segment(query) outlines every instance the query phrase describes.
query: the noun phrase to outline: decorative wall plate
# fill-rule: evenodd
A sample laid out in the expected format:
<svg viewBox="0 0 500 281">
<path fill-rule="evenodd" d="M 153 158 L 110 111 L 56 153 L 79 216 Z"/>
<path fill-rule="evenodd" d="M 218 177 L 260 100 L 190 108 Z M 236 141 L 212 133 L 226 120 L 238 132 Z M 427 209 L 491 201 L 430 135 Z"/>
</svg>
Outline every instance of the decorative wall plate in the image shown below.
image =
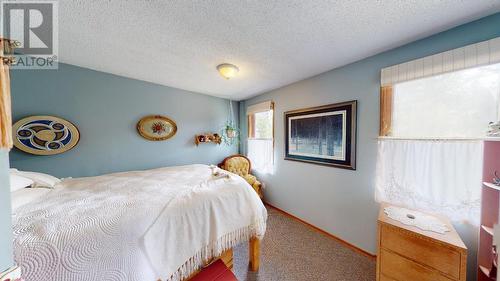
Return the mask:
<svg viewBox="0 0 500 281">
<path fill-rule="evenodd" d="M 175 122 L 167 117 L 160 115 L 151 115 L 141 118 L 137 125 L 137 129 L 140 135 L 148 140 L 157 141 L 167 140 L 175 135 L 177 130 L 177 127 Z"/>
<path fill-rule="evenodd" d="M 80 136 L 79 132 L 75 125 L 68 121 L 54 116 L 30 116 L 17 121 L 13 126 L 13 132 L 14 146 L 22 151 L 36 155 L 51 155 L 63 153 L 73 148 L 78 143 Z"/>
</svg>

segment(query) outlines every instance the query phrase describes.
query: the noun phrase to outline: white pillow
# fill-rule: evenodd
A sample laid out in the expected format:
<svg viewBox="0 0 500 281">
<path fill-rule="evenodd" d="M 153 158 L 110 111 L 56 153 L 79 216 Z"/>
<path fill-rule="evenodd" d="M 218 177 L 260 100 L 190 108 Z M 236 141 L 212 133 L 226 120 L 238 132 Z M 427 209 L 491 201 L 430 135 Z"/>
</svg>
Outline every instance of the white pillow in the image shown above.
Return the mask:
<svg viewBox="0 0 500 281">
<path fill-rule="evenodd" d="M 43 196 L 51 192 L 55 192 L 53 190 L 44 188 L 25 188 L 11 193 L 11 206 L 13 211 L 14 211 L 21 206 L 30 203 Z"/>
<path fill-rule="evenodd" d="M 30 186 L 35 183 L 34 182 L 34 181 L 28 178 L 26 178 L 17 174 L 11 173 L 10 174 L 10 186 L 11 192 L 13 192 Z"/>
<path fill-rule="evenodd" d="M 11 174 L 15 174 L 32 180 L 34 183 L 32 187 L 38 188 L 42 187 L 49 188 L 54 188 L 55 185 L 61 181 L 59 178 L 47 174 L 35 172 L 31 172 L 19 171 L 15 169 L 11 169 Z"/>
</svg>

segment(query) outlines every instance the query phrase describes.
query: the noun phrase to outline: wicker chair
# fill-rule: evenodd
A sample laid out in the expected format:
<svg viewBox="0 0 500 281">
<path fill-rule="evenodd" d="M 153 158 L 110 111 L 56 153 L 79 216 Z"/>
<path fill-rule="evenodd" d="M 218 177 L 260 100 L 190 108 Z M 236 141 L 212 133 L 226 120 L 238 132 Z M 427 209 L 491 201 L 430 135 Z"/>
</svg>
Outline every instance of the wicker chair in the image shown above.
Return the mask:
<svg viewBox="0 0 500 281">
<path fill-rule="evenodd" d="M 226 158 L 218 165 L 220 168 L 228 171 L 238 175 L 245 179 L 253 188 L 262 200 L 263 195 L 262 194 L 262 184 L 254 175 L 250 174 L 251 170 L 251 161 L 246 157 L 242 155 L 236 154 L 238 155 L 233 155 Z"/>
</svg>

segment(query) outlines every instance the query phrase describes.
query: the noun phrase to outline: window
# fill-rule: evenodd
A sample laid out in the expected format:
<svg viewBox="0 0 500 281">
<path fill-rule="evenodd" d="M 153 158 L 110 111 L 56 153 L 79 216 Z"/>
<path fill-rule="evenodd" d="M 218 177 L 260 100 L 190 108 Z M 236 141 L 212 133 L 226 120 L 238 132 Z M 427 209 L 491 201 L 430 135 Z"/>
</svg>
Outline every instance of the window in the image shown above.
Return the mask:
<svg viewBox="0 0 500 281">
<path fill-rule="evenodd" d="M 251 121 L 250 125 L 252 134 L 251 138 L 258 139 L 273 139 L 273 110 L 267 110 L 269 111 L 259 112 L 249 116 Z"/>
<path fill-rule="evenodd" d="M 479 224 L 483 154 L 483 139 L 486 135 L 489 122 L 499 121 L 500 105 L 500 64 L 496 61 L 490 63 L 478 61 L 484 58 L 493 58 L 493 55 L 485 56 L 479 52 L 464 52 L 459 49 L 480 50 L 480 47 L 466 47 L 384 69 L 381 76 L 380 109 L 380 137 L 378 143 L 377 168 L 375 183 L 375 196 L 377 201 L 397 204 L 444 214 L 455 221 L 467 221 L 474 224 Z M 462 55 L 450 56 L 449 53 Z"/>
<path fill-rule="evenodd" d="M 391 136 L 409 138 L 478 138 L 485 137 L 489 122 L 499 121 L 500 71 L 500 64 L 478 67 L 395 84 L 393 88 L 392 125 Z"/>
<path fill-rule="evenodd" d="M 274 104 L 270 101 L 264 102 L 247 107 L 248 125 L 248 148 L 247 155 L 252 162 L 252 168 L 259 173 L 272 173 L 273 169 L 273 142 L 274 131 L 273 112 Z"/>
</svg>

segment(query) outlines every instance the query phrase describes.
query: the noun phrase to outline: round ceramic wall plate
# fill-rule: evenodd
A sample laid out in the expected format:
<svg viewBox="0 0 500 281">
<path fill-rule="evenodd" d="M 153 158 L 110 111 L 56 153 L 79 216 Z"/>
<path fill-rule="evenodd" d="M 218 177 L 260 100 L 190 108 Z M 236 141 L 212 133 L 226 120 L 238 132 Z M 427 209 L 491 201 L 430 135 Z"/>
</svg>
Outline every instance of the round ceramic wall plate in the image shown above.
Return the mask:
<svg viewBox="0 0 500 281">
<path fill-rule="evenodd" d="M 14 146 L 22 151 L 36 155 L 51 155 L 63 153 L 73 148 L 78 143 L 80 136 L 79 132 L 75 125 L 68 121 L 54 116 L 30 116 L 17 121 L 13 126 L 13 132 Z"/>
<path fill-rule="evenodd" d="M 159 141 L 166 140 L 174 136 L 177 130 L 177 127 L 175 122 L 167 117 L 159 115 L 151 115 L 142 118 L 137 125 L 137 129 L 140 135 L 145 138 L 149 140 L 155 141 Z"/>
</svg>

